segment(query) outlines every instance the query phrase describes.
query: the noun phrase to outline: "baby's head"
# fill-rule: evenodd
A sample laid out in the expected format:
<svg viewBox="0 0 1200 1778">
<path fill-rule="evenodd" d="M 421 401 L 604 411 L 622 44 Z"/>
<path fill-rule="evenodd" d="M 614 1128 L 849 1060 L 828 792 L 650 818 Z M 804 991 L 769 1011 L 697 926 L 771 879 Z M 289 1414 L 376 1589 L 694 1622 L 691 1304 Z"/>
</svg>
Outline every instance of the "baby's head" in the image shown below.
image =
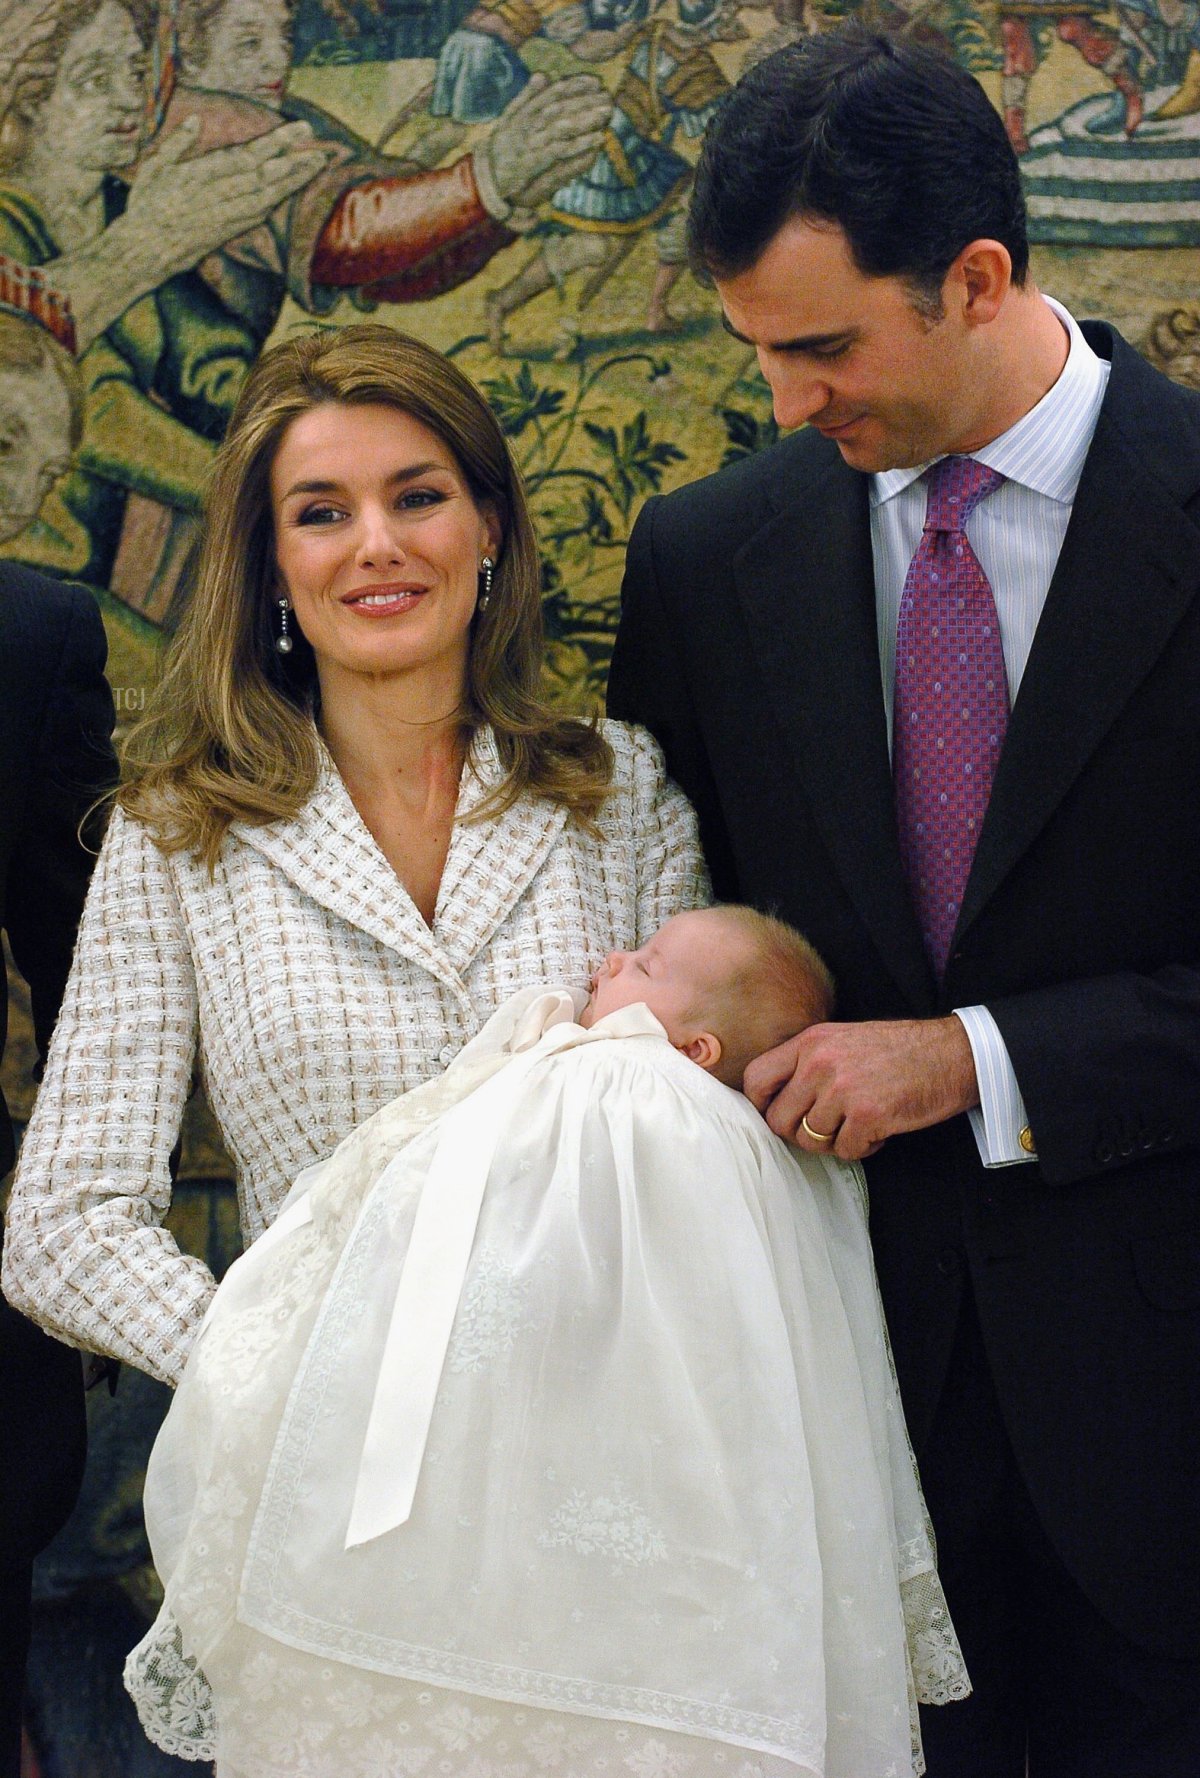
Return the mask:
<svg viewBox="0 0 1200 1778">
<path fill-rule="evenodd" d="M 663 1026 L 675 1047 L 728 1085 L 739 1089 L 748 1062 L 807 1026 L 828 1019 L 833 1009 L 833 982 L 826 967 L 808 942 L 786 923 L 742 906 L 722 906 L 676 915 L 636 952 L 613 951 L 592 979 L 590 998 L 579 1022 L 586 1027 L 620 1007 L 643 1001 Z"/>
</svg>

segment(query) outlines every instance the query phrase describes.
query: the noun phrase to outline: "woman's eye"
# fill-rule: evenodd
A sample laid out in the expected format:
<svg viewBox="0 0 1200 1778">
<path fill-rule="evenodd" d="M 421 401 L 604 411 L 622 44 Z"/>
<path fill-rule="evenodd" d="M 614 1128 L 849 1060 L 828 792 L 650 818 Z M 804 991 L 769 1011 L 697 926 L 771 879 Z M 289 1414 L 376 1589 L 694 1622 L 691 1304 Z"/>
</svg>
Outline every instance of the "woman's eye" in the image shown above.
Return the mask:
<svg viewBox="0 0 1200 1778">
<path fill-rule="evenodd" d="M 397 503 L 400 508 L 408 510 L 418 509 L 439 503 L 444 497 L 439 491 L 431 489 L 407 489 L 399 498 Z"/>
<path fill-rule="evenodd" d="M 325 525 L 335 522 L 344 516 L 342 509 L 326 504 L 322 504 L 306 508 L 299 516 L 297 522 L 302 525 Z"/>
</svg>

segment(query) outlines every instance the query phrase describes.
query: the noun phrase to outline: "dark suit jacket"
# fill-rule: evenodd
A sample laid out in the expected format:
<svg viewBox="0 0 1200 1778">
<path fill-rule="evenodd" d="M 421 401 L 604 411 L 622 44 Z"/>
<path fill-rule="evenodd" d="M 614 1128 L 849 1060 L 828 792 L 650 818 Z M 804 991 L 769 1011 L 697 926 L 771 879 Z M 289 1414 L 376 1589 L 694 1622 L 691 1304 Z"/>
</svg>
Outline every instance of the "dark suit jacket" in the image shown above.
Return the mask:
<svg viewBox="0 0 1200 1778">
<path fill-rule="evenodd" d="M 77 838 L 78 823 L 113 778 L 113 702 L 103 675 L 106 641 L 95 599 L 85 592 L 4 562 L 0 567 L 0 916 L 17 966 L 29 985 L 38 1049 L 44 1057 L 63 992 L 93 858 Z M 84 1441 L 80 1355 L 48 1337 L 0 1301 L 0 1569 L 20 1569 L 53 1534 L 71 1508 L 81 1475 Z M 7 1108 L 0 1098 L 0 1176 L 9 1169 L 15 1149 Z M 7 1033 L 7 993 L 0 1000 L 0 1054 Z"/>
<path fill-rule="evenodd" d="M 695 803 L 717 895 L 775 909 L 806 932 L 831 964 L 846 1019 L 932 1015 L 976 1002 L 990 1006 L 1007 1044 L 1038 1146 L 1038 1164 L 985 1171 L 965 1118 L 890 1142 L 868 1166 L 875 1252 L 918 1455 L 945 1377 L 964 1277 L 969 1273 L 1010 1434 L 1042 1519 L 1065 1561 L 1104 1613 L 1147 1647 L 1181 1653 L 1200 1644 L 1200 729 L 1200 397 L 1166 382 L 1107 327 L 1088 326 L 1088 339 L 1113 362 L 1110 384 L 1004 746 L 942 988 L 927 965 L 899 857 L 878 653 L 866 479 L 813 431 L 645 507 L 631 541 L 608 709 L 647 724 L 664 745 L 669 769 Z"/>
</svg>

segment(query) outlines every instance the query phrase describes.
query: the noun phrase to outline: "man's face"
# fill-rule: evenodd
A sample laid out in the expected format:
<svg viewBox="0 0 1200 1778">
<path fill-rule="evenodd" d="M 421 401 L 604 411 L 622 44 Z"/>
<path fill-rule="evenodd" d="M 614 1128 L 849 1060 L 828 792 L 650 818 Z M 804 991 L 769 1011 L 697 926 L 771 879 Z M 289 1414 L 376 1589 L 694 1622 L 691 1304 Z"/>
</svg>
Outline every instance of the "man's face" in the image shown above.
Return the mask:
<svg viewBox="0 0 1200 1778">
<path fill-rule="evenodd" d="M 0 369 L 0 543 L 15 537 L 33 520 L 50 485 L 69 467 L 71 451 L 70 434 L 70 407 L 66 391 L 56 372 L 49 367 L 40 372 L 22 369 Z"/>
<path fill-rule="evenodd" d="M 189 84 L 246 96 L 276 109 L 281 105 L 292 55 L 291 14 L 284 0 L 229 0 L 210 24 L 205 56 L 199 67 L 184 69 Z"/>
<path fill-rule="evenodd" d="M 729 328 L 756 347 L 760 368 L 771 389 L 777 422 L 791 428 L 807 421 L 835 442 L 848 465 L 869 472 L 919 464 L 964 445 L 976 408 L 968 329 L 953 308 L 936 321 L 917 309 L 912 288 L 899 277 L 868 277 L 855 266 L 844 232 L 836 225 L 796 217 L 784 224 L 749 271 L 716 282 Z"/>
<path fill-rule="evenodd" d="M 92 16 L 73 33 L 64 47 L 51 90 L 36 113 L 35 127 L 38 138 L 68 165 L 91 172 L 104 173 L 129 166 L 138 154 L 146 60 L 144 49 L 129 13 L 114 0 L 104 0 Z"/>
</svg>

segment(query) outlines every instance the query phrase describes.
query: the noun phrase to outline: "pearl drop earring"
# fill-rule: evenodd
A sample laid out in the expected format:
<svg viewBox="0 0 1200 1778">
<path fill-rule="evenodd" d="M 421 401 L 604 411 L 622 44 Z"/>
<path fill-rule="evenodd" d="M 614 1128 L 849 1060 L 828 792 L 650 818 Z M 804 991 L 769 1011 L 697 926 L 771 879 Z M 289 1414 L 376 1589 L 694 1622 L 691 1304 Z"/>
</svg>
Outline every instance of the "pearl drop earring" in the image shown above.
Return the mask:
<svg viewBox="0 0 1200 1778">
<path fill-rule="evenodd" d="M 293 641 L 288 632 L 288 617 L 291 610 L 290 601 L 285 597 L 280 597 L 277 602 L 279 613 L 279 632 L 275 641 L 275 648 L 280 655 L 286 655 L 293 651 Z"/>
</svg>

